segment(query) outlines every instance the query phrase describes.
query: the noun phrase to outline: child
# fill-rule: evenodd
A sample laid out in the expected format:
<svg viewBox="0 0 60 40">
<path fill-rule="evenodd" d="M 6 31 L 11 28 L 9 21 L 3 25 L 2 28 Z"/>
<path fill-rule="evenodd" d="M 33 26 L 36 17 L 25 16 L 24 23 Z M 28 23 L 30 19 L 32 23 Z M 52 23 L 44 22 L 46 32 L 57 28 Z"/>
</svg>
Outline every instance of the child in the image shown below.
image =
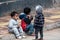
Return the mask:
<svg viewBox="0 0 60 40">
<path fill-rule="evenodd" d="M 18 24 L 18 20 L 17 22 L 18 17 L 18 13 L 14 11 L 13 11 L 10 16 L 11 16 L 11 20 L 9 21 L 8 30 L 10 33 L 15 33 L 13 34 L 17 37 L 15 38 L 22 39 L 20 38 L 25 37 L 23 34 L 23 30 L 22 29 Z"/>
<path fill-rule="evenodd" d="M 24 13 L 22 16 L 22 12 L 20 16 L 19 15 L 20 19 L 22 18 L 21 23 L 21 25 L 23 29 L 25 32 L 26 33 L 30 35 L 33 33 L 34 29 L 32 24 L 31 23 L 31 22 L 33 18 L 30 14 L 31 9 L 29 7 L 25 7 L 27 8 L 24 8 Z M 23 19 L 22 17 L 23 16 Z"/>
<path fill-rule="evenodd" d="M 37 7 L 36 5 L 36 11 L 37 15 L 36 13 L 34 23 L 35 33 L 35 40 L 43 40 L 43 32 L 44 20 L 44 16 L 42 12 L 42 6 L 38 5 Z M 40 37 L 42 38 L 38 39 L 38 32 L 40 32 Z"/>
</svg>

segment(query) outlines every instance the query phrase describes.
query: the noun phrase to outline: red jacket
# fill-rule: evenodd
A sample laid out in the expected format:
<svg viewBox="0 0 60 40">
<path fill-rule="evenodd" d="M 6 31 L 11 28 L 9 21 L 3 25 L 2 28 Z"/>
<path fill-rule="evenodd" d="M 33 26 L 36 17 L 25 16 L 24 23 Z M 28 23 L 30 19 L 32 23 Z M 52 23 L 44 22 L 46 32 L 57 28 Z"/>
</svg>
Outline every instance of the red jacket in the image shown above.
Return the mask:
<svg viewBox="0 0 60 40">
<path fill-rule="evenodd" d="M 23 30 L 24 32 L 25 30 L 27 25 L 24 20 L 23 18 L 21 21 L 21 26 Z"/>
</svg>

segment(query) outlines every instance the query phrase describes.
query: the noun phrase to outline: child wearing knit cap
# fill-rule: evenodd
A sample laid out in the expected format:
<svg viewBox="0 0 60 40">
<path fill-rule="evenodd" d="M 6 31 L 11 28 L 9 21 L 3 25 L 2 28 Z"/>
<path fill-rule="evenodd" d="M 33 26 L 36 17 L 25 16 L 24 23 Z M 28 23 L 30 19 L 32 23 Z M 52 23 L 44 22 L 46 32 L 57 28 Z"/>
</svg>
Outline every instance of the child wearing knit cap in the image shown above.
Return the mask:
<svg viewBox="0 0 60 40">
<path fill-rule="evenodd" d="M 36 13 L 35 17 L 34 22 L 35 34 L 35 40 L 42 40 L 43 40 L 43 32 L 44 20 L 44 16 L 42 12 L 43 12 L 43 10 L 42 6 L 38 5 L 37 7 L 36 5 L 35 11 L 36 9 Z M 38 31 L 40 35 L 40 38 L 38 39 Z"/>
</svg>

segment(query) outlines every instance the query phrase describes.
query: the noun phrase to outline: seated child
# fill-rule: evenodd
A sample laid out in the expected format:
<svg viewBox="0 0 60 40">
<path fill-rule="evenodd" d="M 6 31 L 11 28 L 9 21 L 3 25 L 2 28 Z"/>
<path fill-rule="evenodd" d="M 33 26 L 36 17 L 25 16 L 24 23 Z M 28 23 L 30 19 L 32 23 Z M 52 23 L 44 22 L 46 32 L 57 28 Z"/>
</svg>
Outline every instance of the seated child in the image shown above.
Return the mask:
<svg viewBox="0 0 60 40">
<path fill-rule="evenodd" d="M 22 37 L 26 37 L 22 34 L 24 33 L 22 29 L 23 28 L 19 26 L 18 23 L 17 18 L 18 20 L 18 13 L 14 11 L 13 11 L 10 16 L 11 16 L 11 18 L 9 22 L 8 29 L 8 30 L 10 33 L 14 33 L 14 34 L 16 37 L 17 38 L 21 39 Z"/>
<path fill-rule="evenodd" d="M 32 23 L 31 25 L 31 20 L 32 22 L 33 18 L 30 14 L 31 9 L 29 7 L 25 7 L 27 8 L 24 8 L 24 13 L 25 15 L 23 16 L 26 16 L 21 19 L 21 14 L 20 17 L 21 21 L 21 25 L 23 29 L 25 32 L 26 33 L 30 35 L 33 33 L 34 29 Z"/>
</svg>

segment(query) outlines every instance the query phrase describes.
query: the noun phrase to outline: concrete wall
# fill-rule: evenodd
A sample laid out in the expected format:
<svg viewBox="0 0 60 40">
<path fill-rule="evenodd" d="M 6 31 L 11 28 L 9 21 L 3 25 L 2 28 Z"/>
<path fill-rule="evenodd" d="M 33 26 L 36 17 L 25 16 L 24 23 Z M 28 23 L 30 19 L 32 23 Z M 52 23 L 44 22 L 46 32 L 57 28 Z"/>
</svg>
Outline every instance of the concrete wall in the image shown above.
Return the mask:
<svg viewBox="0 0 60 40">
<path fill-rule="evenodd" d="M 0 3 L 2 2 L 4 3 L 0 4 L 0 11 L 0 16 L 4 16 L 3 15 L 14 10 L 20 10 L 27 6 L 29 6 L 33 11 L 34 9 L 34 7 L 39 4 L 46 8 L 48 8 L 52 7 L 53 3 L 52 5 L 52 0 L 11 0 L 13 1 L 9 0 L 0 0 Z M 7 2 L 6 3 L 6 1 L 7 1 Z M 10 1 L 11 1 L 11 2 L 10 3 Z"/>
</svg>

